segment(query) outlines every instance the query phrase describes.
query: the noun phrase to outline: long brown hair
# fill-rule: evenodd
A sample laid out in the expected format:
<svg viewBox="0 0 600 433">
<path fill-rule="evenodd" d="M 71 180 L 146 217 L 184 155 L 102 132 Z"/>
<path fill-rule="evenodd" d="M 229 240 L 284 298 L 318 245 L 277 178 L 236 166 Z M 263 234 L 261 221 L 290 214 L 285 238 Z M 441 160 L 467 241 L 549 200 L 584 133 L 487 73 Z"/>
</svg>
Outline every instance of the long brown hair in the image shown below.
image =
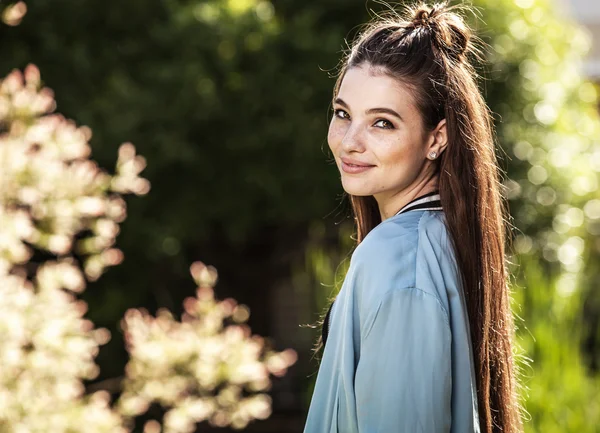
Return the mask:
<svg viewBox="0 0 600 433">
<path fill-rule="evenodd" d="M 505 253 L 507 210 L 500 191 L 500 170 L 496 160 L 491 115 L 477 86 L 477 76 L 470 59 L 478 53 L 473 43 L 474 37 L 462 17 L 446 4 L 437 4 L 431 7 L 424 5 L 408 8 L 404 18 L 395 12 L 378 17 L 366 26 L 352 45 L 342 65 L 334 90 L 334 100 L 346 71 L 350 68 L 367 65 L 401 81 L 411 89 L 427 131 L 433 130 L 443 118 L 447 121 L 448 146 L 438 159 L 439 189 L 447 227 L 453 244 L 466 298 L 475 362 L 480 423 L 482 433 L 522 431 L 512 347 L 514 329 L 510 301 Z M 377 204 L 372 196 L 349 196 L 356 223 L 358 244 L 381 220 Z"/>
</svg>

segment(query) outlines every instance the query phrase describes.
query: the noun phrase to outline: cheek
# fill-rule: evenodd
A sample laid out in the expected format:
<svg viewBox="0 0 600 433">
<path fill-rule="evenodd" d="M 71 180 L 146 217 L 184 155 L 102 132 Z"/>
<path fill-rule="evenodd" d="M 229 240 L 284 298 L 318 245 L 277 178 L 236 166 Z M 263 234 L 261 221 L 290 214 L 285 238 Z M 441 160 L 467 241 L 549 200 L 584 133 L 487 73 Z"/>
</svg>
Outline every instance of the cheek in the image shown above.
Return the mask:
<svg viewBox="0 0 600 433">
<path fill-rule="evenodd" d="M 341 143 L 344 134 L 343 127 L 337 122 L 334 120 L 330 123 L 327 138 L 328 144 L 331 150 L 334 151 L 338 148 Z"/>
<path fill-rule="evenodd" d="M 382 169 L 383 178 L 395 182 L 399 179 L 412 179 L 417 175 L 421 167 L 419 143 L 411 142 L 410 137 L 395 137 L 396 139 L 387 141 L 381 143 L 374 152 L 379 163 Z"/>
<path fill-rule="evenodd" d="M 406 160 L 411 149 L 406 144 L 402 137 L 394 137 L 390 139 L 381 141 L 374 151 L 377 155 L 378 160 L 389 168 L 396 168 L 402 165 L 404 160 Z"/>
</svg>

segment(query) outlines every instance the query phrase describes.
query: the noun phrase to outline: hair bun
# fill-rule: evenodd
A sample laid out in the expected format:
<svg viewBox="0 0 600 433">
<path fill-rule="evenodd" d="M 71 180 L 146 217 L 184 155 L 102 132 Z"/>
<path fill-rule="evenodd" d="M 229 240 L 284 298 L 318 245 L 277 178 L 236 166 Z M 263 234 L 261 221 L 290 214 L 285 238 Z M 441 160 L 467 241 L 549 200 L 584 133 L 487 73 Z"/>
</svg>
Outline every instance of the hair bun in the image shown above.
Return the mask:
<svg viewBox="0 0 600 433">
<path fill-rule="evenodd" d="M 432 6 L 422 4 L 410 10 L 408 19 L 411 23 L 414 29 L 426 28 L 430 30 L 433 41 L 438 49 L 445 51 L 448 55 L 456 60 L 462 60 L 469 48 L 469 42 L 471 38 L 471 32 L 461 16 L 453 11 L 454 7 L 449 6 L 443 2 Z"/>
<path fill-rule="evenodd" d="M 416 27 L 420 26 L 424 26 L 428 25 L 428 20 L 430 15 L 429 11 L 424 8 L 421 8 L 416 11 L 412 20 L 412 24 Z"/>
</svg>

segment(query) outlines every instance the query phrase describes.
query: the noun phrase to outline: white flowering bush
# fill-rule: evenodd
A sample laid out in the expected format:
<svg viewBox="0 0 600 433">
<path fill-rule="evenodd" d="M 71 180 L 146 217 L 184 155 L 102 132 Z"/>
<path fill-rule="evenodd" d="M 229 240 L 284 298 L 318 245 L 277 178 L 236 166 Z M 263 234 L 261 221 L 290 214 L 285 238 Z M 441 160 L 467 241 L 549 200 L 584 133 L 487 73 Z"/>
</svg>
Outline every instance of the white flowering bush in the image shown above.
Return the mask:
<svg viewBox="0 0 600 433">
<path fill-rule="evenodd" d="M 86 395 L 82 381 L 98 376 L 98 367 L 94 362 L 99 346 L 109 340 L 108 330 L 94 328 L 93 324 L 83 317 L 87 306 L 75 296 L 85 289 L 86 281 L 98 278 L 106 267 L 121 262 L 122 253 L 113 247 L 119 224 L 125 215 L 124 193 L 145 194 L 149 188 L 148 181 L 137 176 L 144 167 L 144 159 L 136 155 L 132 144 L 125 144 L 120 149 L 115 176 L 109 175 L 88 159 L 91 151 L 88 142 L 91 134 L 88 128 L 78 126 L 57 114 L 51 114 L 55 104 L 51 90 L 41 87 L 39 70 L 29 65 L 24 74 L 15 70 L 0 82 L 0 336 L 0 432 L 55 432 L 78 431 L 85 427 L 86 432 L 124 432 L 122 416 L 110 407 L 107 392 Z M 42 253 L 46 260 L 31 261 L 35 252 Z"/>
<path fill-rule="evenodd" d="M 99 278 L 105 269 L 122 261 L 123 253 L 113 245 L 126 212 L 123 194 L 145 195 L 150 189 L 150 183 L 139 175 L 146 165 L 131 143 L 125 143 L 119 148 L 115 174 L 108 174 L 89 159 L 91 131 L 53 113 L 55 102 L 51 90 L 42 87 L 38 69 L 30 64 L 24 72 L 13 71 L 0 83 L 0 431 L 9 433 L 50 432 L 118 433 L 130 431 L 134 418 L 145 412 L 151 403 L 159 403 L 167 411 L 163 420 L 147 422 L 146 432 L 192 432 L 197 422 L 208 420 L 217 425 L 243 428 L 250 420 L 266 418 L 270 413 L 270 400 L 264 392 L 270 387 L 270 375 L 282 375 L 295 360 L 294 351 L 274 352 L 267 349 L 262 338 L 252 335 L 246 324 L 248 310 L 231 299 L 216 302 L 212 289 L 217 271 L 198 262 L 190 268 L 198 286 L 197 296 L 185 300 L 185 313 L 180 322 L 162 309 L 155 318 L 144 311 L 131 309 L 122 321 L 130 357 L 122 384 L 123 393 L 115 405 L 105 390 L 87 394 L 82 381 L 96 378 L 100 370 L 94 361 L 100 346 L 109 340 L 110 334 L 84 318 L 88 306 L 76 296 L 86 288 L 86 282 Z"/>
<path fill-rule="evenodd" d="M 81 380 L 94 378 L 99 372 L 94 360 L 99 345 L 108 339 L 107 331 L 93 328 L 90 322 L 82 318 L 86 306 L 61 287 L 68 285 L 65 281 L 72 277 L 72 265 L 65 263 L 44 264 L 39 270 L 36 282 L 32 282 L 21 276 L 8 274 L 5 268 L 0 276 L 0 367 L 0 432 L 60 432 L 83 431 L 95 433 L 124 431 L 120 415 L 110 409 L 108 394 L 101 391 L 85 397 Z"/>
<path fill-rule="evenodd" d="M 128 311 L 123 321 L 128 349 L 132 358 L 126 368 L 127 378 L 124 383 L 124 391 L 119 402 L 120 411 L 128 416 L 138 415 L 146 410 L 150 403 L 156 402 L 169 409 L 164 416 L 164 429 L 166 433 L 193 432 L 197 422 L 208 419 L 215 425 L 244 428 L 250 420 L 267 418 L 271 412 L 270 398 L 264 393 L 270 386 L 269 374 L 281 376 L 296 359 L 295 351 L 287 350 L 280 353 L 264 352 L 264 341 L 261 337 L 251 336 L 249 327 L 244 324 L 249 314 L 247 308 L 230 299 L 219 302 L 215 301 L 212 287 L 216 280 L 216 270 L 197 261 L 191 268 L 192 274 L 198 285 L 196 297 L 186 299 L 184 303 L 185 311 L 179 323 L 167 310 L 160 310 L 155 318 L 143 311 L 133 309 Z"/>
</svg>

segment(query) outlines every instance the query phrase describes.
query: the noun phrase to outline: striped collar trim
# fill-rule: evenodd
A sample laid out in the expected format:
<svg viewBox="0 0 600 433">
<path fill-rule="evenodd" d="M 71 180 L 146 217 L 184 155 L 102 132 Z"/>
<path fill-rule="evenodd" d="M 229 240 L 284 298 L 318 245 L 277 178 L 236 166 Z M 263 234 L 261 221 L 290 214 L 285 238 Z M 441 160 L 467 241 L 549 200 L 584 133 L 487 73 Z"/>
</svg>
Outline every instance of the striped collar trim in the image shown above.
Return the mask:
<svg viewBox="0 0 600 433">
<path fill-rule="evenodd" d="M 416 210 L 443 210 L 441 204 L 441 200 L 439 192 L 435 191 L 416 198 L 412 201 L 407 204 L 394 215 L 398 215 L 409 211 Z"/>
</svg>

